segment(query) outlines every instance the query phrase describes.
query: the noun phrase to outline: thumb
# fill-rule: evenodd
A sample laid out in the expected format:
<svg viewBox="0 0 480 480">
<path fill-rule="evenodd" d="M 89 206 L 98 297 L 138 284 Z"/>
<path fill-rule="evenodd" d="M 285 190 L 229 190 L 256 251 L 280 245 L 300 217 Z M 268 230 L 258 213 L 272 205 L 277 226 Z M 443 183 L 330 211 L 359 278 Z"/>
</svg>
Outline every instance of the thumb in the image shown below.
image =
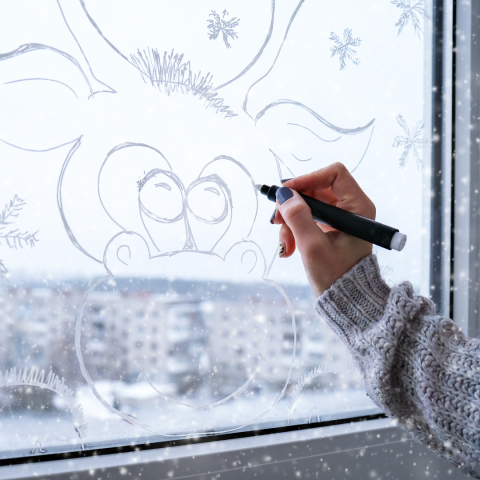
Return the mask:
<svg viewBox="0 0 480 480">
<path fill-rule="evenodd" d="M 277 208 L 287 225 L 290 229 L 294 236 L 296 245 L 304 261 L 315 255 L 322 246 L 325 246 L 325 242 L 328 242 L 327 236 L 321 230 L 313 219 L 310 207 L 305 202 L 297 192 L 286 187 L 283 187 L 276 191 L 277 204 Z"/>
</svg>

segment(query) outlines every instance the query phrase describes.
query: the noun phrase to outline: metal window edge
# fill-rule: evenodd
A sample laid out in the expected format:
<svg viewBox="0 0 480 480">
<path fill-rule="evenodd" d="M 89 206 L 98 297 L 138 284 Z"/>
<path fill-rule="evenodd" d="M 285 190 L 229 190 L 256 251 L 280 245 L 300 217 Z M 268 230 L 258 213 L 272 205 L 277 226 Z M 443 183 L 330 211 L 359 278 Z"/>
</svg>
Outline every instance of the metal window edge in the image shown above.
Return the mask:
<svg viewBox="0 0 480 480">
<path fill-rule="evenodd" d="M 457 1 L 456 10 L 455 92 L 454 119 L 455 123 L 454 222 L 454 234 L 453 307 L 453 318 L 467 336 L 475 336 L 480 326 L 479 297 L 479 279 L 478 259 L 480 244 L 478 216 L 480 180 L 480 88 L 479 84 L 480 64 L 480 46 L 478 42 L 480 31 L 478 20 L 480 13 L 480 2 Z"/>
</svg>

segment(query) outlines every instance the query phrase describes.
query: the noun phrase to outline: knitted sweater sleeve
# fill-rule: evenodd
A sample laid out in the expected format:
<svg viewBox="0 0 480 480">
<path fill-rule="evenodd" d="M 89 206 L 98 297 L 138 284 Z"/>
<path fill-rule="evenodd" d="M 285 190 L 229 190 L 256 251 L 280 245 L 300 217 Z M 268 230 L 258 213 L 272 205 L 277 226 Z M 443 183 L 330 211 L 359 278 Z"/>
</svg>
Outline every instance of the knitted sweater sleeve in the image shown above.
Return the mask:
<svg viewBox="0 0 480 480">
<path fill-rule="evenodd" d="M 480 479 L 480 340 L 467 338 L 453 322 L 436 314 L 435 305 L 428 299 L 414 294 L 412 286 L 408 281 L 391 288 L 382 279 L 376 257 L 372 255 L 363 259 L 316 300 L 316 310 L 345 342 L 362 374 L 367 393 L 375 403 L 386 415 L 397 420 L 398 424 L 441 457 L 474 478 Z"/>
</svg>

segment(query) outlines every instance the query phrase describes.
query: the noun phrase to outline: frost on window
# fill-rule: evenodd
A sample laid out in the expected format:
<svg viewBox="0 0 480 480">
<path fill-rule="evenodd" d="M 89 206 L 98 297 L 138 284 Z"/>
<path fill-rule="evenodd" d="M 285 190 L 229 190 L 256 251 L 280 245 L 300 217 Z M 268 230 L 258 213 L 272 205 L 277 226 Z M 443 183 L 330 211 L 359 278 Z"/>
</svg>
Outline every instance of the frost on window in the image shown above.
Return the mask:
<svg viewBox="0 0 480 480">
<path fill-rule="evenodd" d="M 421 286 L 422 254 L 421 178 L 398 168 L 392 137 L 405 165 L 410 157 L 423 169 L 424 75 L 428 75 L 418 37 L 398 34 L 381 0 L 360 0 L 347 7 L 337 2 L 232 0 L 227 9 L 218 2 L 178 1 L 166 4 L 153 1 L 47 2 L 41 7 L 29 0 L 25 3 L 7 2 L 0 5 L 0 112 L 0 180 L 0 372 L 0 429 L 0 451 L 7 457 L 149 441 L 148 437 L 175 438 L 321 421 L 378 411 L 365 394 L 347 349 L 314 313 L 310 291 L 299 258 L 278 259 L 278 229 L 268 222 L 275 205 L 257 194 L 255 183 L 276 184 L 340 160 L 376 203 L 380 222 L 396 218 L 396 227 L 409 233 L 409 258 L 378 252 L 393 282 L 409 278 L 416 287 Z M 403 5 L 410 21 L 422 28 L 429 17 Z M 418 120 L 412 128 L 394 118 Z M 395 56 L 385 47 L 399 41 Z"/>
</svg>

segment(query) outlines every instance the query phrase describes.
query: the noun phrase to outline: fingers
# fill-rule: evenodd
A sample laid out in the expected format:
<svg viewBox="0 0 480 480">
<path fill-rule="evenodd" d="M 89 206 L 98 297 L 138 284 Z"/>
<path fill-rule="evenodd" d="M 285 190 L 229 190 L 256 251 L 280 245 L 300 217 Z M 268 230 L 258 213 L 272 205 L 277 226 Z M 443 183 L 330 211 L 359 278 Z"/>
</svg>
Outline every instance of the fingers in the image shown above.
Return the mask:
<svg viewBox="0 0 480 480">
<path fill-rule="evenodd" d="M 375 209 L 374 205 L 342 163 L 337 162 L 326 167 L 306 175 L 301 176 L 287 182 L 288 187 L 306 194 L 310 191 L 316 191 L 314 197 L 327 201 L 321 198 L 318 191 L 323 191 L 324 198 L 331 198 L 330 194 L 324 192 L 330 191 L 339 201 L 335 204 L 339 207 L 373 219 L 375 218 Z"/>
<path fill-rule="evenodd" d="M 295 240 L 292 232 L 289 227 L 285 224 L 283 219 L 280 213 L 277 208 L 275 208 L 270 219 L 270 223 L 275 224 L 281 224 L 279 235 L 279 247 L 278 254 L 280 258 L 288 258 L 294 253 L 295 249 Z"/>
<path fill-rule="evenodd" d="M 275 208 L 270 219 L 270 223 L 273 224 L 283 224 L 284 222 L 284 221 L 278 209 L 275 206 Z"/>
<path fill-rule="evenodd" d="M 279 251 L 278 253 L 280 258 L 287 258 L 291 256 L 294 252 L 296 248 L 295 239 L 292 232 L 287 224 L 283 223 L 280 228 L 279 235 Z"/>
<path fill-rule="evenodd" d="M 277 192 L 277 210 L 280 214 L 288 227 L 288 230 L 282 230 L 280 235 L 286 235 L 280 239 L 291 242 L 289 231 L 294 239 L 294 247 L 291 253 L 289 249 L 290 243 L 286 243 L 287 256 L 293 252 L 295 245 L 299 250 L 303 258 L 309 255 L 329 242 L 327 237 L 317 226 L 312 217 L 311 210 L 298 193 L 286 187 L 282 187 Z"/>
</svg>

